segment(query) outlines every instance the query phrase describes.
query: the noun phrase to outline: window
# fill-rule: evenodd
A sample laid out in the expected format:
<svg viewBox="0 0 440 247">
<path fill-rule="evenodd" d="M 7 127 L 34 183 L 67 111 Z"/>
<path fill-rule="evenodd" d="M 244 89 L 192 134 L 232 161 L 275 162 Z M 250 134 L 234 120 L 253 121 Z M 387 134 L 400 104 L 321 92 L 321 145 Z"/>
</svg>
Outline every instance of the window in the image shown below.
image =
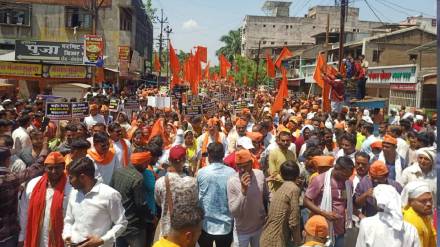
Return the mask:
<svg viewBox="0 0 440 247">
<path fill-rule="evenodd" d="M 289 27 L 289 25 L 286 25 L 286 29 L 290 28 Z"/>
<path fill-rule="evenodd" d="M 268 42 L 264 41 L 261 43 L 265 44 Z"/>
<path fill-rule="evenodd" d="M 265 23 L 264 25 L 263 23 L 263 27 L 266 27 Z"/>
<path fill-rule="evenodd" d="M 30 25 L 30 6 L 26 4 L 1 3 L 0 4 L 0 23 L 4 24 L 17 25 Z"/>
<path fill-rule="evenodd" d="M 275 43 L 276 42 L 271 42 L 271 45 L 274 45 Z"/>
<path fill-rule="evenodd" d="M 432 19 L 431 23 L 432 27 L 436 27 L 436 19 Z"/>
<path fill-rule="evenodd" d="M 283 45 L 287 45 L 287 41 L 283 43 L 285 44 Z"/>
<path fill-rule="evenodd" d="M 377 64 L 380 60 L 380 57 L 381 51 L 377 50 L 373 50 L 372 62 L 377 62 Z"/>
<path fill-rule="evenodd" d="M 130 10 L 126 8 L 120 8 L 120 30 L 127 31 L 131 31 L 132 25 L 132 15 Z"/>
<path fill-rule="evenodd" d="M 91 16 L 89 12 L 85 10 L 80 8 L 70 7 L 65 7 L 66 18 L 66 22 L 65 26 L 68 27 L 75 28 L 73 27 L 78 27 L 82 29 L 87 29 L 91 28 Z"/>
<path fill-rule="evenodd" d="M 293 28 L 291 24 L 290 26 L 291 30 Z"/>
<path fill-rule="evenodd" d="M 273 28 L 275 28 L 275 25 L 273 25 Z"/>
</svg>

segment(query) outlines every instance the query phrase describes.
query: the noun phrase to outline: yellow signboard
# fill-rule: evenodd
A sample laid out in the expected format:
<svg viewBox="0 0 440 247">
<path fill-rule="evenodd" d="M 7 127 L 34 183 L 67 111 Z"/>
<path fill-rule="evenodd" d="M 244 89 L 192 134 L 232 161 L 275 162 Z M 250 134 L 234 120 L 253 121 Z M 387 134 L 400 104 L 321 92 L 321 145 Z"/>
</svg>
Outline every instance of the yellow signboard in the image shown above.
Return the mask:
<svg viewBox="0 0 440 247">
<path fill-rule="evenodd" d="M 42 71 L 42 65 L 40 64 L 19 63 L 7 62 L 0 62 L 0 75 L 14 76 L 29 77 L 41 77 Z"/>
<path fill-rule="evenodd" d="M 81 79 L 86 78 L 87 72 L 86 67 L 84 66 L 73 66 L 65 65 L 67 66 L 59 65 L 51 65 L 49 69 L 49 77 L 52 78 L 74 78 Z"/>
</svg>

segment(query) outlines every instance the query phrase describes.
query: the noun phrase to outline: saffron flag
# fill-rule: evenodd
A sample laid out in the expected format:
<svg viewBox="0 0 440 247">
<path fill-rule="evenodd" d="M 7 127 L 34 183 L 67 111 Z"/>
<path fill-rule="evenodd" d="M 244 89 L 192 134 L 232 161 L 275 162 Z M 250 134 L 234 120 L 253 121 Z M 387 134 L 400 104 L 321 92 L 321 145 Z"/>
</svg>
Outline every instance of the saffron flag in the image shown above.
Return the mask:
<svg viewBox="0 0 440 247">
<path fill-rule="evenodd" d="M 286 47 L 284 47 L 281 52 L 279 56 L 275 62 L 276 67 L 281 68 L 281 64 L 284 59 L 288 58 L 293 56 L 293 53 Z"/>
<path fill-rule="evenodd" d="M 231 68 L 231 64 L 230 63 L 223 54 L 220 54 L 219 58 L 220 72 L 220 78 L 225 78 L 227 77 L 227 73 L 230 68 Z"/>
<path fill-rule="evenodd" d="M 272 109 L 271 110 L 273 115 L 283 109 L 284 102 L 284 98 L 287 98 L 288 96 L 287 77 L 286 73 L 288 72 L 283 68 L 281 68 L 282 75 L 282 79 L 279 86 L 278 92 L 272 105 Z"/>
<path fill-rule="evenodd" d="M 197 52 L 199 56 L 200 61 L 204 62 L 205 64 L 207 61 L 207 47 L 199 46 L 197 46 Z"/>
<path fill-rule="evenodd" d="M 326 64 L 325 57 L 324 59 L 324 54 L 319 54 L 317 57 L 316 62 L 315 69 L 313 77 L 319 87 L 322 88 L 324 87 L 324 80 L 321 73 L 323 72 L 325 68 L 324 67 Z"/>
<path fill-rule="evenodd" d="M 159 72 L 161 70 L 161 66 L 159 58 L 157 53 L 155 53 L 154 60 L 154 71 Z"/>
<path fill-rule="evenodd" d="M 204 73 L 204 78 L 205 80 L 209 80 L 210 78 L 210 62 L 207 62 L 207 65 L 205 66 Z"/>
<path fill-rule="evenodd" d="M 274 78 L 275 76 L 275 67 L 273 62 L 272 59 L 268 53 L 266 54 L 267 64 L 266 62 L 267 70 L 267 76 L 271 78 Z"/>
<path fill-rule="evenodd" d="M 178 57 L 176 54 L 170 40 L 169 45 L 169 54 L 170 68 L 173 75 L 179 74 L 180 72 L 180 65 Z"/>
</svg>

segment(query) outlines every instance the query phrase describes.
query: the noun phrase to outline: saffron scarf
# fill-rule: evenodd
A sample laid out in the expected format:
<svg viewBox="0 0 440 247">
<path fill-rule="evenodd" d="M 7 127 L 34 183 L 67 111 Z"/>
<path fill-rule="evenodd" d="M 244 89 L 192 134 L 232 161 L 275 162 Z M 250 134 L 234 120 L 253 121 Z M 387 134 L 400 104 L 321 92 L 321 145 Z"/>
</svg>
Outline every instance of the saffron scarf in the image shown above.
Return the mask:
<svg viewBox="0 0 440 247">
<path fill-rule="evenodd" d="M 96 150 L 89 149 L 87 152 L 91 157 L 92 159 L 101 165 L 108 165 L 112 161 L 115 154 L 115 152 L 114 147 L 110 147 L 109 151 L 103 156 L 99 155 Z"/>
<path fill-rule="evenodd" d="M 48 180 L 47 174 L 44 174 L 35 186 L 32 192 L 28 210 L 28 221 L 27 225 L 26 238 L 24 246 L 29 247 L 33 247 L 38 246 L 41 233 L 41 228 L 43 220 L 45 207 L 50 205 L 46 205 L 46 195 Z M 67 179 L 65 174 L 63 174 L 60 180 L 56 185 L 54 189 L 54 193 L 50 210 L 50 222 L 48 231 L 49 241 L 49 246 L 54 247 L 64 247 L 64 242 L 62 238 L 63 224 L 63 210 L 64 190 Z"/>
<path fill-rule="evenodd" d="M 201 149 L 202 154 L 206 153 L 207 152 L 207 148 L 209 143 L 209 132 L 206 132 L 204 138 Z M 219 132 L 217 132 L 214 137 L 213 139 L 217 141 L 215 142 L 222 143 L 221 141 Z M 201 167 L 204 167 L 206 164 L 206 158 L 202 157 L 201 162 Z"/>
<path fill-rule="evenodd" d="M 125 140 L 121 138 L 120 141 L 119 141 L 122 147 L 123 155 L 123 166 L 126 167 L 127 167 L 129 163 L 129 159 L 128 146 L 125 141 Z"/>
</svg>

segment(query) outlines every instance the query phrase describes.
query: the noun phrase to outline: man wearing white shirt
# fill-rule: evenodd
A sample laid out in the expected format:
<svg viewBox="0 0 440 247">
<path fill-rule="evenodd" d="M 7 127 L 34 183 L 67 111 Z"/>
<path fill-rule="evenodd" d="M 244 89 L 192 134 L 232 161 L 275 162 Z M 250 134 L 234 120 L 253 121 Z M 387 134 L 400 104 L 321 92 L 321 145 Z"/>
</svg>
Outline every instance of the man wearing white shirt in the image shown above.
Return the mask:
<svg viewBox="0 0 440 247">
<path fill-rule="evenodd" d="M 368 154 L 371 154 L 372 150 L 371 148 L 371 144 L 377 139 L 373 134 L 374 128 L 373 124 L 366 122 L 362 125 L 361 133 L 366 137 L 366 138 L 362 144 L 361 149 L 360 151 L 364 152 Z"/>
<path fill-rule="evenodd" d="M 64 172 L 65 166 L 64 156 L 59 152 L 51 152 L 45 160 L 45 172 L 43 176 L 36 177 L 29 182 L 26 188 L 25 194 L 20 203 L 20 226 L 21 230 L 19 236 L 19 242 L 27 242 L 26 246 L 38 246 L 42 247 L 53 246 L 62 246 L 64 242 L 61 235 L 62 234 L 63 218 L 67 207 L 68 199 L 71 187 Z"/>
<path fill-rule="evenodd" d="M 71 192 L 64 222 L 64 227 L 62 237 L 68 245 L 75 246 L 79 245 L 90 246 L 98 246 L 111 247 L 119 236 L 125 231 L 128 223 L 125 217 L 120 193 L 108 186 L 99 182 L 95 178 L 95 166 L 88 156 L 76 161 L 70 166 L 69 173 L 69 179 L 72 186 L 75 190 Z"/>
<path fill-rule="evenodd" d="M 87 151 L 87 155 L 93 162 L 95 166 L 95 177 L 101 182 L 108 185 L 110 182 L 112 177 L 115 170 L 122 167 L 122 165 L 119 158 L 120 154 L 115 150 L 114 146 L 110 146 L 110 141 L 107 133 L 99 132 L 93 135 L 93 147 Z"/>
<path fill-rule="evenodd" d="M 122 138 L 122 127 L 117 123 L 111 123 L 108 127 L 108 132 L 112 141 L 112 143 L 119 161 L 121 165 L 125 167 L 128 166 L 129 162 L 129 158 L 131 157 L 131 145 L 130 141 L 127 140 Z"/>
<path fill-rule="evenodd" d="M 17 152 L 14 153 L 19 153 L 23 150 L 25 149 L 32 150 L 32 143 L 29 135 L 26 130 L 30 126 L 31 122 L 31 119 L 29 115 L 24 115 L 20 117 L 19 117 L 17 122 L 18 122 L 19 127 L 12 132 L 12 137 L 14 141 L 14 145 L 13 149 Z"/>
<path fill-rule="evenodd" d="M 97 123 L 101 123 L 105 124 L 106 122 L 104 116 L 98 114 L 98 105 L 96 104 L 91 104 L 89 107 L 90 111 L 90 115 L 84 118 L 84 122 L 86 123 L 88 129 L 89 129 L 95 125 Z"/>
</svg>

